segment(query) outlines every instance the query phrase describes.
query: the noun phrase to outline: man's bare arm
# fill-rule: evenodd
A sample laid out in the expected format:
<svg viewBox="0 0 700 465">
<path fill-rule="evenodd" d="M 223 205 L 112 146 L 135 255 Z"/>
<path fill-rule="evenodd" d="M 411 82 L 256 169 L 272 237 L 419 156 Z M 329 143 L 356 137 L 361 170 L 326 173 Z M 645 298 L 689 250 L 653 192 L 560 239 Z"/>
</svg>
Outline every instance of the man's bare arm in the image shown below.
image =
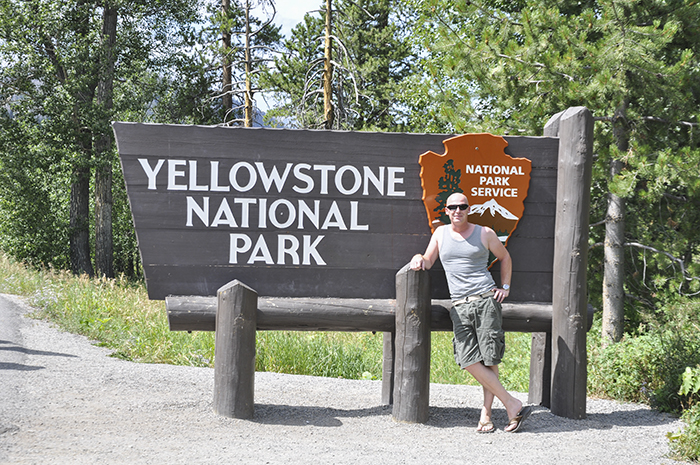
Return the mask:
<svg viewBox="0 0 700 465">
<path fill-rule="evenodd" d="M 507 250 L 493 230 L 489 228 L 484 228 L 485 241 L 488 248 L 500 262 L 500 269 L 501 287 L 494 289 L 494 298 L 501 303 L 509 294 L 512 272 L 512 260 Z M 507 290 L 503 288 L 507 286 Z"/>
<path fill-rule="evenodd" d="M 438 258 L 439 250 L 439 246 L 437 236 L 438 228 L 432 236 L 424 254 L 417 254 L 411 259 L 410 266 L 412 270 L 426 270 L 430 269 Z"/>
</svg>

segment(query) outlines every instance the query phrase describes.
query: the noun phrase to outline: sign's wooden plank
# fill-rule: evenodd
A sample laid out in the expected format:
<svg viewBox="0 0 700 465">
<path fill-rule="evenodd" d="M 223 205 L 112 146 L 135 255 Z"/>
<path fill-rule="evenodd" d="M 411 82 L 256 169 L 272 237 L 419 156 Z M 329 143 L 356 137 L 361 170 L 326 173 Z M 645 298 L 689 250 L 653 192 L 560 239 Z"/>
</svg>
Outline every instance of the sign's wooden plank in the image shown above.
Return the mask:
<svg viewBox="0 0 700 465">
<path fill-rule="evenodd" d="M 257 317 L 257 330 L 331 331 L 361 331 L 394 332 L 396 301 L 392 299 L 326 299 L 260 298 L 258 302 Z M 170 331 L 214 331 L 216 321 L 217 297 L 187 296 L 169 296 L 165 299 Z M 536 331 L 551 331 L 552 305 L 541 303 L 524 303 L 514 304 L 505 302 L 503 306 L 503 328 L 507 331 L 531 332 Z M 450 300 L 433 300 L 431 307 L 431 331 L 452 331 L 452 322 L 449 315 L 451 304 Z M 588 316 L 588 328 L 592 322 L 592 309 Z"/>
<path fill-rule="evenodd" d="M 446 135 L 231 128 L 115 123 L 114 127 L 133 214 L 150 297 L 159 300 L 170 294 L 214 295 L 219 286 L 238 278 L 262 295 L 299 297 L 314 296 L 369 298 L 394 298 L 395 292 L 394 274 L 416 253 L 424 250 L 430 236 L 423 203 L 418 156 L 427 151 L 441 152 Z M 514 282 L 524 285 L 519 292 L 514 286 L 510 298 L 550 302 L 558 139 L 546 137 L 506 137 L 508 155 L 532 159 L 531 183 L 524 214 L 508 245 L 514 260 Z M 435 299 L 446 296 L 444 278 L 439 268 L 430 272 Z"/>
</svg>

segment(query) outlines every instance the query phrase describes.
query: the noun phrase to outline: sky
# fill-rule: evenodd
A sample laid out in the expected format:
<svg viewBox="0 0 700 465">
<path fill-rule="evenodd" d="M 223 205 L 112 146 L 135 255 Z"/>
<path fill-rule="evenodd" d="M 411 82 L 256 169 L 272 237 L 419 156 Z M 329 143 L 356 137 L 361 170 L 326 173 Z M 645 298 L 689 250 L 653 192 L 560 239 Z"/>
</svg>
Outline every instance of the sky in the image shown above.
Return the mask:
<svg viewBox="0 0 700 465">
<path fill-rule="evenodd" d="M 310 11 L 319 9 L 325 0 L 276 0 L 275 4 L 277 12 L 274 22 L 278 25 L 282 26 L 281 32 L 286 38 L 290 38 L 292 28 L 302 21 L 305 14 Z"/>
<path fill-rule="evenodd" d="M 281 33 L 287 39 L 291 37 L 291 31 L 298 23 L 302 21 L 305 14 L 313 10 L 318 10 L 321 5 L 325 3 L 324 0 L 275 0 L 276 14 L 274 23 L 282 26 Z M 258 108 L 264 112 L 268 109 L 268 104 L 262 96 L 256 96 L 256 104 Z"/>
</svg>

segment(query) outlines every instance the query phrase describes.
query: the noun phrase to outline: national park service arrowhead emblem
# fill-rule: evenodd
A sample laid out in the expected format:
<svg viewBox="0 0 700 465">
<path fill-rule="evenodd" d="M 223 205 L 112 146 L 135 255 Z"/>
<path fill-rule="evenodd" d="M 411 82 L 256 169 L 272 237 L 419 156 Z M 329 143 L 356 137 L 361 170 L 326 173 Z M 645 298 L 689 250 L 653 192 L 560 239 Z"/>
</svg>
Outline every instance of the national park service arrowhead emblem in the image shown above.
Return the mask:
<svg viewBox="0 0 700 465">
<path fill-rule="evenodd" d="M 442 224 L 449 224 L 449 218 L 445 212 L 446 200 L 452 193 L 459 192 L 464 193 L 469 201 L 470 207 L 469 222 L 492 228 L 505 245 L 524 213 L 524 202 L 528 192 L 531 169 L 531 160 L 524 158 L 513 158 L 503 152 L 509 143 L 502 137 L 484 133 L 460 135 L 443 141 L 446 153 L 440 155 L 430 151 L 421 155 L 419 159 L 421 170 L 420 174 L 423 191 L 423 200 L 426 210 L 428 222 L 433 232 Z"/>
</svg>

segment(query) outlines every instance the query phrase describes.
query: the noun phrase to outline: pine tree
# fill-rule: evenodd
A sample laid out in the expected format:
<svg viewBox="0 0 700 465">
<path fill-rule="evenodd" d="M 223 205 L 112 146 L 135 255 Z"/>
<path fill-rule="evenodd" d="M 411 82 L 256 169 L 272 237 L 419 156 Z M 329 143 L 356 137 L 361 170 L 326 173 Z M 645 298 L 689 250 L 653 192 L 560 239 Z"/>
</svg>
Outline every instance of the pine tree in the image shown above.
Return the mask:
<svg viewBox="0 0 700 465">
<path fill-rule="evenodd" d="M 425 126 L 452 128 L 461 131 L 485 131 L 508 134 L 538 134 L 549 117 L 568 107 L 582 105 L 590 108 L 596 120 L 594 177 L 591 239 L 605 245 L 605 258 L 594 247 L 590 261 L 592 281 L 599 281 L 600 271 L 605 270 L 605 289 L 592 296 L 595 304 L 601 299 L 611 328 L 606 330 L 606 340 L 617 340 L 622 336 L 623 298 L 638 311 L 640 303 L 651 308 L 662 295 L 698 293 L 697 269 L 698 233 L 682 229 L 686 222 L 697 220 L 698 185 L 696 169 L 688 171 L 687 167 L 700 161 L 697 137 L 693 138 L 699 109 L 700 6 L 693 2 L 644 0 L 565 2 L 522 0 L 514 3 L 483 0 L 456 3 L 448 0 L 427 5 L 412 1 L 418 21 L 416 43 L 430 52 L 423 57 L 420 94 L 435 98 Z M 406 102 L 418 116 L 420 98 L 405 90 Z M 664 270 L 671 262 L 684 271 L 675 274 Z M 681 162 L 680 152 L 691 161 Z"/>
<path fill-rule="evenodd" d="M 262 74 L 263 87 L 270 90 L 274 95 L 275 105 L 267 114 L 268 118 L 277 119 L 280 124 L 289 125 L 306 128 L 317 128 L 322 126 L 323 120 L 323 103 L 319 88 L 322 70 L 322 66 L 319 66 L 323 56 L 323 43 L 320 39 L 323 35 L 324 24 L 319 15 L 306 14 L 302 23 L 298 24 L 293 30 L 291 39 L 284 41 L 284 52 L 276 59 L 274 68 Z"/>
<path fill-rule="evenodd" d="M 274 2 L 270 0 L 244 0 L 240 2 L 228 0 L 221 0 L 220 6 L 215 3 L 210 3 L 211 26 L 204 30 L 203 39 L 208 45 L 207 59 L 212 62 L 207 65 L 216 69 L 215 63 L 220 63 L 221 74 L 220 81 L 220 88 L 216 93 L 216 100 L 221 99 L 221 107 L 223 111 L 220 122 L 226 125 L 242 125 L 251 128 L 258 113 L 255 104 L 255 94 L 260 90 L 258 86 L 258 75 L 266 65 L 280 40 L 279 27 L 272 24 L 275 14 Z M 262 19 L 252 15 L 253 9 L 259 6 L 266 17 Z"/>
<path fill-rule="evenodd" d="M 351 69 L 355 70 L 354 76 L 357 82 L 350 82 L 346 79 L 346 87 L 357 85 L 358 90 L 356 100 L 350 104 L 353 111 L 352 129 L 363 130 L 396 131 L 403 117 L 400 109 L 395 104 L 399 90 L 399 84 L 408 74 L 411 68 L 408 66 L 409 52 L 408 44 L 401 38 L 402 32 L 396 19 L 395 2 L 388 0 L 364 0 L 360 1 L 342 0 L 338 4 L 339 13 L 338 26 L 338 34 L 349 53 Z"/>
<path fill-rule="evenodd" d="M 118 224 L 117 232 L 129 234 L 131 221 L 121 185 L 114 196 L 114 170 L 118 165 L 110 122 L 134 109 L 126 102 L 134 89 L 143 96 L 142 85 L 156 73 L 139 74 L 148 63 L 152 68 L 165 67 L 170 55 L 164 52 L 177 47 L 192 32 L 187 28 L 196 19 L 197 7 L 195 0 L 169 0 L 156 4 L 143 0 L 97 2 L 88 0 L 54 1 L 3 0 L 0 5 L 0 97 L 6 108 L 0 116 L 0 166 L 0 212 L 9 223 L 2 224 L 2 245 L 6 251 L 31 262 L 64 266 L 68 264 L 75 273 L 113 275 L 113 257 L 133 254 L 134 238 L 118 238 L 117 246 L 132 244 L 132 251 L 114 249 L 113 224 Z M 95 264 L 93 268 L 90 229 L 95 226 Z M 142 106 L 153 108 L 153 99 L 148 100 Z M 94 202 L 89 201 L 92 188 L 96 194 Z M 32 203 L 42 206 L 38 211 L 31 208 Z M 14 214 L 17 206 L 22 214 Z M 119 211 L 114 214 L 115 201 Z"/>
<path fill-rule="evenodd" d="M 333 4 L 332 39 L 333 49 L 331 54 L 333 62 L 332 95 L 334 114 L 334 129 L 347 129 L 396 130 L 402 119 L 400 108 L 396 104 L 399 83 L 407 74 L 408 49 L 401 37 L 400 28 L 391 20 L 395 3 L 388 0 L 364 0 L 358 1 L 340 0 Z M 274 93 L 278 104 L 270 115 L 284 120 L 285 124 L 294 124 L 300 127 L 321 128 L 327 119 L 324 115 L 322 84 L 324 57 L 325 18 L 318 14 L 307 14 L 304 19 L 292 32 L 292 38 L 285 42 L 286 51 L 276 61 L 275 69 L 264 77 L 267 85 Z"/>
</svg>

